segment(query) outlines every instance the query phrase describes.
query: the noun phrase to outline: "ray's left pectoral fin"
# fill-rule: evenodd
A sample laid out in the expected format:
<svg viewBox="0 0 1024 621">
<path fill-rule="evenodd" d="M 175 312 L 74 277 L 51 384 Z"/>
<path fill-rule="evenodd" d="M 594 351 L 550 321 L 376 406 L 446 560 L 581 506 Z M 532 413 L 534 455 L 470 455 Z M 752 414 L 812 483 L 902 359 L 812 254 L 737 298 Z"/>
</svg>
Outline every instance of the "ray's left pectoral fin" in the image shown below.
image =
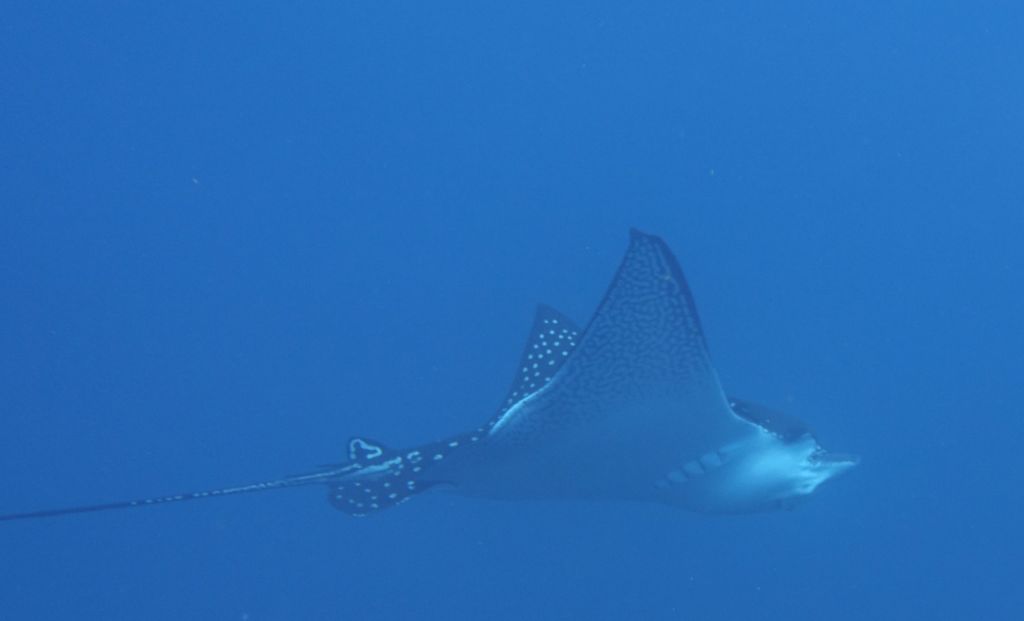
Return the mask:
<svg viewBox="0 0 1024 621">
<path fill-rule="evenodd" d="M 488 429 L 514 404 L 543 387 L 557 372 L 572 353 L 580 339 L 581 329 L 567 316 L 550 306 L 541 303 L 536 309 L 528 337 L 522 351 L 512 383 L 495 417 L 487 424 Z"/>
</svg>

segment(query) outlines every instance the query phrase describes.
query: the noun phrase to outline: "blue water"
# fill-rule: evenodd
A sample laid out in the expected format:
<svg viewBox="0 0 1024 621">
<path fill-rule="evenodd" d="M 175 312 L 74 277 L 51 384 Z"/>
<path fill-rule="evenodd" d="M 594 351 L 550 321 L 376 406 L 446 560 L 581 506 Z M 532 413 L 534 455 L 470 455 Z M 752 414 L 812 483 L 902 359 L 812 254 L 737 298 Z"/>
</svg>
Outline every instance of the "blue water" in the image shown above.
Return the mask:
<svg viewBox="0 0 1024 621">
<path fill-rule="evenodd" d="M 604 290 L 634 225 L 665 237 L 687 272 L 725 389 L 808 420 L 827 447 L 862 454 L 862 464 L 793 512 L 716 519 L 655 506 L 606 503 L 497 503 L 428 494 L 380 515 L 355 520 L 331 509 L 313 488 L 0 526 L 0 620 L 570 619 L 1020 619 L 1024 482 L 1021 472 L 1024 232 L 1024 10 L 1018 3 L 422 2 L 301 3 L 7 3 L 0 32 L 0 512 L 129 498 L 262 480 L 342 458 L 348 435 L 364 434 L 400 447 L 466 429 L 487 419 L 502 398 L 536 302 L 548 302 L 584 323 Z"/>
</svg>

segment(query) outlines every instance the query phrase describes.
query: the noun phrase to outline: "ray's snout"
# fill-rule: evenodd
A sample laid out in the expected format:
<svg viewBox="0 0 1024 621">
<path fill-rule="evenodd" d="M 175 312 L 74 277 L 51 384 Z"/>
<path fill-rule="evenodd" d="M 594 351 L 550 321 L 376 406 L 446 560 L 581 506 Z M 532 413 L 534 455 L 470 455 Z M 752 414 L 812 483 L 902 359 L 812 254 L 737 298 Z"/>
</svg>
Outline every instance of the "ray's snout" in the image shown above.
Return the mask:
<svg viewBox="0 0 1024 621">
<path fill-rule="evenodd" d="M 851 469 L 860 463 L 860 456 L 855 454 L 847 453 L 827 452 L 823 451 L 812 456 L 809 460 L 812 466 L 821 473 L 822 478 L 821 482 L 835 477 Z"/>
</svg>

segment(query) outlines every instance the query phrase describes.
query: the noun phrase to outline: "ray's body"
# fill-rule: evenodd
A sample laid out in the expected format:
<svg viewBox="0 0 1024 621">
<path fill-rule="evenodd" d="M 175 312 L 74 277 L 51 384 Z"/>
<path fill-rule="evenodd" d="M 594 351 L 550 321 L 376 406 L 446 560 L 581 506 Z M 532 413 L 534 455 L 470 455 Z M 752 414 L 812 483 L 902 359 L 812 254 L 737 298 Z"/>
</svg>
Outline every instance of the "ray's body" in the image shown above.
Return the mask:
<svg viewBox="0 0 1024 621">
<path fill-rule="evenodd" d="M 331 505 L 354 516 L 390 508 L 429 488 L 443 488 L 468 496 L 515 500 L 548 498 L 605 499 L 659 502 L 705 513 L 737 513 L 782 508 L 813 492 L 822 482 L 856 465 L 855 457 L 827 453 L 804 423 L 753 403 L 725 396 L 712 363 L 693 300 L 679 265 L 661 238 L 633 231 L 627 252 L 603 300 L 584 331 L 549 306 L 539 307 L 511 389 L 497 415 L 480 427 L 454 437 L 410 449 L 395 450 L 363 437 L 349 441 L 348 461 L 307 474 L 243 486 L 139 500 L 0 516 L 0 521 L 150 505 L 313 484 L 326 484 Z"/>
</svg>

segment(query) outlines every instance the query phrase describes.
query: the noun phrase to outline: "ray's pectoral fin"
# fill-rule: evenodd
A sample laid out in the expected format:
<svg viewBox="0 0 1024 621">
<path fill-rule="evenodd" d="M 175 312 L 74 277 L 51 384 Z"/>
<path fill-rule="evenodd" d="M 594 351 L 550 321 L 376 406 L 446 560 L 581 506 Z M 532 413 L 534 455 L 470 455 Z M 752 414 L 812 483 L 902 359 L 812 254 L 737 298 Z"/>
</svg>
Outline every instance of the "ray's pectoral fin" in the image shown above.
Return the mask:
<svg viewBox="0 0 1024 621">
<path fill-rule="evenodd" d="M 578 449 L 584 446 L 595 461 L 612 450 L 634 449 L 647 451 L 650 446 L 635 446 L 636 437 L 655 437 L 661 446 L 678 440 L 675 450 L 687 445 L 697 457 L 710 447 L 743 433 L 746 426 L 730 412 L 711 361 L 692 295 L 678 263 L 661 239 L 633 230 L 628 251 L 594 316 L 557 372 L 543 388 L 505 413 L 490 430 L 493 442 L 515 445 L 547 441 L 553 430 L 565 430 Z"/>
<path fill-rule="evenodd" d="M 542 304 L 537 306 L 529 334 L 521 354 L 512 383 L 495 417 L 486 426 L 487 430 L 493 426 L 502 415 L 518 402 L 539 390 L 548 383 L 574 351 L 581 335 L 581 329 L 570 319 L 562 313 L 548 305 Z"/>
</svg>

